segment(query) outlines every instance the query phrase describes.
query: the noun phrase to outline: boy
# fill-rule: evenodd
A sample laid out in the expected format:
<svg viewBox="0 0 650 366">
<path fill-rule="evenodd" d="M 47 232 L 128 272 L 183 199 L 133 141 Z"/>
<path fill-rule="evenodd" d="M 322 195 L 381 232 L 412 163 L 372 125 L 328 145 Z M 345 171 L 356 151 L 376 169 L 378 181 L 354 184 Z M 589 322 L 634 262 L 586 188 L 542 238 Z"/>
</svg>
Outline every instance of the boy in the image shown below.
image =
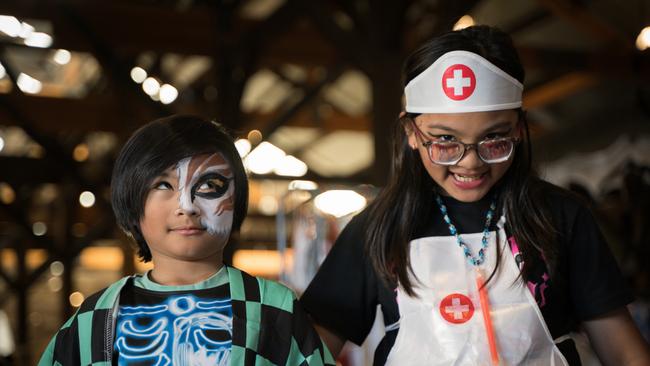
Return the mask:
<svg viewBox="0 0 650 366">
<path fill-rule="evenodd" d="M 247 178 L 240 158 L 231 138 L 219 124 L 188 116 L 173 116 L 151 122 L 135 132 L 123 148 L 116 161 L 112 179 L 112 204 L 119 226 L 137 242 L 140 259 L 153 262 L 154 268 L 145 274 L 126 277 L 88 298 L 73 317 L 64 324 L 45 350 L 39 365 L 313 365 L 335 364 L 291 291 L 278 283 L 254 277 L 222 263 L 223 250 L 233 230 L 238 230 L 246 214 L 248 195 Z"/>
</svg>

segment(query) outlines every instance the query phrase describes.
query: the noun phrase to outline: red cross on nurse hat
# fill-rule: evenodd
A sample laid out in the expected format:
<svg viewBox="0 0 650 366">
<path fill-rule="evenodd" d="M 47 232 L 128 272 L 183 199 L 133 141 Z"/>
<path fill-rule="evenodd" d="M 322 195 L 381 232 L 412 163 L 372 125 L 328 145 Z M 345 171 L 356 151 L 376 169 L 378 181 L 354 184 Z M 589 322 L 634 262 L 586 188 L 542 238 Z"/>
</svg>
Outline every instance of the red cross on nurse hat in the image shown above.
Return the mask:
<svg viewBox="0 0 650 366">
<path fill-rule="evenodd" d="M 521 107 L 523 86 L 520 82 L 484 58 L 474 53 L 466 51 L 452 51 L 443 55 L 424 71 L 409 82 L 405 88 L 406 106 L 405 110 L 410 113 L 458 113 L 512 109 Z"/>
</svg>

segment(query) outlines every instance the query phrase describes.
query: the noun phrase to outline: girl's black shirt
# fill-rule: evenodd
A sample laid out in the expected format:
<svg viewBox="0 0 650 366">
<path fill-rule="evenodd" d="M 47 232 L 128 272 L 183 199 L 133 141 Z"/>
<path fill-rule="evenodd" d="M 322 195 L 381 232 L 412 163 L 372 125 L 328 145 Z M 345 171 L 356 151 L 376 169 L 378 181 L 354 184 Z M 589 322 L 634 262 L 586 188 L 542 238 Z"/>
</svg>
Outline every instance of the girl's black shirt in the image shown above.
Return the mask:
<svg viewBox="0 0 650 366">
<path fill-rule="evenodd" d="M 552 281 L 547 273 L 545 264 L 541 261 L 533 266 L 533 278 L 529 284 L 551 334 L 554 339 L 577 330 L 580 322 L 594 318 L 624 306 L 634 300 L 605 241 L 591 212 L 572 194 L 548 183 L 543 183 L 542 189 L 556 229 L 560 254 L 558 268 L 558 280 Z M 342 337 L 360 345 L 369 333 L 375 319 L 377 305 L 381 306 L 385 325 L 393 324 L 399 320 L 399 313 L 394 286 L 387 285 L 379 279 L 364 250 L 364 222 L 368 219 L 367 210 L 358 215 L 344 228 L 318 272 L 300 300 L 315 322 L 327 328 Z M 460 234 L 482 233 L 491 198 L 487 195 L 481 201 L 467 203 L 461 202 L 448 197 L 443 198 L 450 216 Z M 432 200 L 427 224 L 417 230 L 412 240 L 425 237 L 440 236 L 450 236 L 449 229 L 444 222 L 436 202 Z M 375 351 L 374 365 L 383 365 L 395 341 L 397 331 L 388 331 Z M 579 365 L 580 361 L 573 342 L 569 340 L 557 346 L 571 365 Z M 497 220 L 493 220 L 491 230 L 495 230 Z"/>
</svg>

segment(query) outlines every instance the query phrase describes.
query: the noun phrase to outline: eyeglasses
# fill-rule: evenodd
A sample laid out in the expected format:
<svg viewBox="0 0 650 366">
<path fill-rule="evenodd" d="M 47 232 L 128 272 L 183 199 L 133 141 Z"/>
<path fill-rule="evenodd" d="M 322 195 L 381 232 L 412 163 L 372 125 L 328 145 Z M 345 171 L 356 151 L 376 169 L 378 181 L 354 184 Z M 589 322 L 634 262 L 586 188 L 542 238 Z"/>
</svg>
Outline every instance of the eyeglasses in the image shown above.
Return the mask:
<svg viewBox="0 0 650 366">
<path fill-rule="evenodd" d="M 515 137 L 504 137 L 484 140 L 473 144 L 467 144 L 457 141 L 441 141 L 427 140 L 424 134 L 417 126 L 414 120 L 411 120 L 416 132 L 424 142 L 421 144 L 427 149 L 430 160 L 435 164 L 444 165 L 455 165 L 462 159 L 468 150 L 475 149 L 480 159 L 485 163 L 492 164 L 503 162 L 509 159 L 514 151 L 514 147 L 520 140 Z"/>
</svg>

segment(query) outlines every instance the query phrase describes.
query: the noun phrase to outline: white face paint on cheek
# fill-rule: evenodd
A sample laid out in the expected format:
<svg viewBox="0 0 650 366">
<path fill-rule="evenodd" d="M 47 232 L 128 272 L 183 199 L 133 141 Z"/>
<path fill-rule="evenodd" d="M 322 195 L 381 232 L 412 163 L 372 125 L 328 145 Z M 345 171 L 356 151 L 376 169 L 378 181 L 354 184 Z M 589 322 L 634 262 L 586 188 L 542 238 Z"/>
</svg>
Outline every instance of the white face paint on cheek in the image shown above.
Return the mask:
<svg viewBox="0 0 650 366">
<path fill-rule="evenodd" d="M 232 187 L 230 187 L 227 193 L 221 198 L 212 200 L 199 197 L 196 198 L 194 203 L 199 206 L 203 214 L 201 217 L 201 223 L 207 230 L 210 234 L 222 237 L 226 237 L 229 236 L 232 226 L 233 220 L 233 209 L 227 209 L 220 212 L 219 208 L 224 202 L 224 201 L 233 199 L 232 196 Z"/>
<path fill-rule="evenodd" d="M 193 204 L 191 194 L 191 186 L 186 186 L 187 178 L 189 171 L 189 165 L 191 161 L 191 158 L 186 158 L 181 160 L 177 163 L 178 181 L 178 189 L 180 193 L 179 198 L 179 207 L 188 212 L 193 211 L 197 208 Z"/>
<path fill-rule="evenodd" d="M 205 159 L 194 172 L 190 172 L 190 166 L 196 157 L 188 158 L 182 160 L 177 163 L 177 168 L 179 180 L 179 207 L 187 212 L 197 212 L 200 217 L 200 225 L 205 228 L 209 234 L 221 237 L 229 237 L 234 217 L 233 214 L 234 186 L 230 181 L 228 189 L 224 195 L 218 198 L 209 199 L 205 197 L 195 196 L 193 201 L 192 192 L 192 188 L 201 175 L 209 171 L 219 171 L 222 169 L 230 169 L 227 164 L 210 165 L 206 166 L 204 164 L 209 161 L 215 156 L 213 154 Z M 190 184 L 185 184 L 188 180 Z"/>
</svg>

